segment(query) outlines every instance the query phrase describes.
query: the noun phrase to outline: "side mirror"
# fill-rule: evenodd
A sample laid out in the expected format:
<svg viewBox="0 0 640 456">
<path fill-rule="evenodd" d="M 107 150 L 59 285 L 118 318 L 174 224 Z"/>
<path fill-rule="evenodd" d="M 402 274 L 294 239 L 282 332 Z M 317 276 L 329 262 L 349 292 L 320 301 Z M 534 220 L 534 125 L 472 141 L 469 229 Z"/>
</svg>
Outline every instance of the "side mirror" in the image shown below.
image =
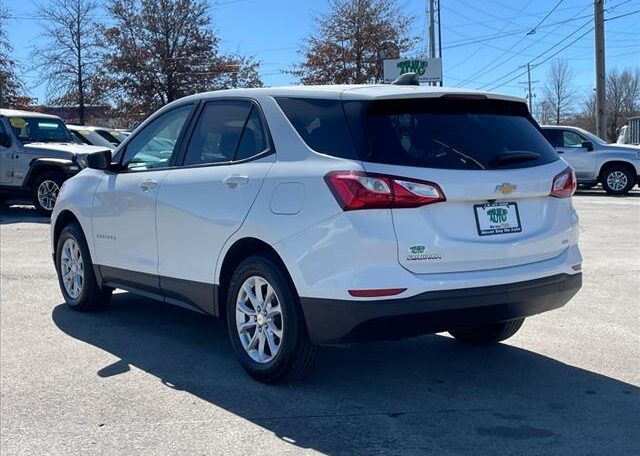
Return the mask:
<svg viewBox="0 0 640 456">
<path fill-rule="evenodd" d="M 91 169 L 106 170 L 110 168 L 112 159 L 112 154 L 110 150 L 103 150 L 105 151 L 94 152 L 86 155 L 86 166 Z"/>
<path fill-rule="evenodd" d="M 7 133 L 3 132 L 1 132 L 0 135 L 0 146 L 3 147 L 7 148 L 11 146 L 11 139 Z"/>
<path fill-rule="evenodd" d="M 594 149 L 593 143 L 590 141 L 584 141 L 580 144 L 582 148 L 586 148 L 587 151 L 593 151 Z"/>
</svg>

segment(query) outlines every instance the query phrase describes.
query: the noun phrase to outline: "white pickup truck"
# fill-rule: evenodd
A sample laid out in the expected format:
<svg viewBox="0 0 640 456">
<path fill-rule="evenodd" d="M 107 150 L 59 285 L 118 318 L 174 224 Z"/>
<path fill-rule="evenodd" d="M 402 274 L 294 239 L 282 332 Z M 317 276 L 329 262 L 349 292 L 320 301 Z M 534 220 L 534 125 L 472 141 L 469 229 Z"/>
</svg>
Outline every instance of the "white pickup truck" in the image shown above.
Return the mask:
<svg viewBox="0 0 640 456">
<path fill-rule="evenodd" d="M 554 126 L 542 126 L 545 135 L 561 156 L 571 165 L 575 172 L 580 186 L 589 187 L 601 183 L 605 191 L 610 194 L 627 194 L 640 180 L 640 148 L 635 146 L 616 144 L 609 144 L 597 136 L 581 128 L 568 126 L 552 125 Z"/>
</svg>

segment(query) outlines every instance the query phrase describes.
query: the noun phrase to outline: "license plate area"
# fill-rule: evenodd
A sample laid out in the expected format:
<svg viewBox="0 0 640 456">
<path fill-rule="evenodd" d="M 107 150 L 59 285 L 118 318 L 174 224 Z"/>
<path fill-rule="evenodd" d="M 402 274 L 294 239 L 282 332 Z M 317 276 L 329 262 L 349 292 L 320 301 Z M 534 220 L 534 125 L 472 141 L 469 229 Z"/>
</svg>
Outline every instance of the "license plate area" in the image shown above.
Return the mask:
<svg viewBox="0 0 640 456">
<path fill-rule="evenodd" d="M 496 202 L 492 203 L 480 204 L 474 205 L 475 218 L 479 237 L 483 236 L 504 234 L 521 232 L 522 231 L 517 202 Z"/>
</svg>

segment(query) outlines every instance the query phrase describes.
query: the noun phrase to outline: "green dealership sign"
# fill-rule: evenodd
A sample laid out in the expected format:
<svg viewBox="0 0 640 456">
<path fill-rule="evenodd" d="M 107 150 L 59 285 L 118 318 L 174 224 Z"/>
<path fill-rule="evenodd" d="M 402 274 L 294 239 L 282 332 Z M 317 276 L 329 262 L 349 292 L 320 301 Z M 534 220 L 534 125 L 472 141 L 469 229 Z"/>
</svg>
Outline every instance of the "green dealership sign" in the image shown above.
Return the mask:
<svg viewBox="0 0 640 456">
<path fill-rule="evenodd" d="M 387 59 L 383 61 L 384 79 L 385 83 L 391 83 L 398 77 L 403 74 L 412 72 L 417 74 L 420 82 L 436 82 L 441 80 L 442 76 L 442 72 L 441 59 L 435 58 L 407 58 L 405 59 Z"/>
</svg>

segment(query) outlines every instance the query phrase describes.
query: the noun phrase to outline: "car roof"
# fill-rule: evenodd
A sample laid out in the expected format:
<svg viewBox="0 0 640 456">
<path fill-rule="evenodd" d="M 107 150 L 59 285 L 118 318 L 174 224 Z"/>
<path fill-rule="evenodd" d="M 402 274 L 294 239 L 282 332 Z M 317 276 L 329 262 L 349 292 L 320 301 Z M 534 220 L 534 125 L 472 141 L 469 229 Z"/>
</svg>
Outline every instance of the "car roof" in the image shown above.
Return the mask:
<svg viewBox="0 0 640 456">
<path fill-rule="evenodd" d="M 101 130 L 110 131 L 113 129 L 105 127 L 89 126 L 73 125 L 67 124 L 67 127 L 72 130 L 88 130 L 92 131 Z"/>
<path fill-rule="evenodd" d="M 565 129 L 578 131 L 583 132 L 587 132 L 588 134 L 588 131 L 582 128 L 574 126 L 566 125 L 541 125 L 542 130 L 543 129 Z"/>
<path fill-rule="evenodd" d="M 48 114 L 37 112 L 9 109 L 0 109 L 0 116 L 11 117 L 28 117 L 47 118 L 61 120 L 60 117 Z"/>
<path fill-rule="evenodd" d="M 487 92 L 458 88 L 404 85 L 379 84 L 375 85 L 323 85 L 307 86 L 303 85 L 283 87 L 265 88 L 231 89 L 197 94 L 181 99 L 197 99 L 224 96 L 252 96 L 263 95 L 277 97 L 302 97 L 332 99 L 365 100 L 411 98 L 438 98 L 444 95 L 480 95 L 493 99 L 498 99 L 526 103 L 523 98 Z"/>
</svg>

